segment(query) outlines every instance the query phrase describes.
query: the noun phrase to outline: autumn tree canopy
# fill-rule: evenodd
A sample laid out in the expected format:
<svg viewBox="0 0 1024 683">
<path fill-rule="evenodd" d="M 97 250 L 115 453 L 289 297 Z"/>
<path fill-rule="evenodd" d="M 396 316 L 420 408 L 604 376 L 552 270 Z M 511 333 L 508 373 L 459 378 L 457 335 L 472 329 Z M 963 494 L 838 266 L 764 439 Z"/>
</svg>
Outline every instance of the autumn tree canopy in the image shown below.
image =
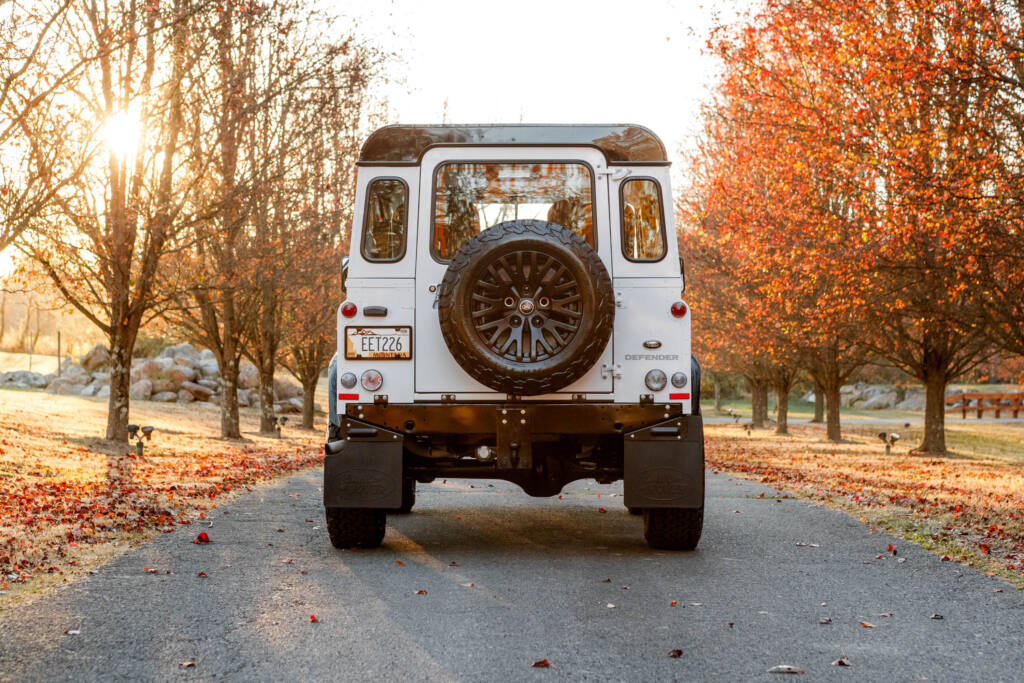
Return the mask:
<svg viewBox="0 0 1024 683">
<path fill-rule="evenodd" d="M 1009 25 L 1019 28 L 1022 8 L 1004 3 L 921 0 L 850 3 L 837 0 L 771 0 L 748 22 L 718 29 L 708 45 L 723 61 L 722 78 L 707 111 L 704 141 L 697 159 L 693 191 L 684 206 L 694 233 L 683 242 L 694 247 L 690 257 L 714 273 L 715 285 L 702 296 L 710 316 L 729 328 L 725 338 L 754 333 L 751 356 L 784 357 L 809 371 L 835 404 L 840 384 L 867 353 L 905 371 L 926 385 L 926 423 L 921 452 L 944 452 L 944 398 L 946 385 L 992 352 L 991 326 L 981 322 L 986 314 L 1012 328 L 1013 316 L 981 275 L 1021 270 L 1020 261 L 997 243 L 1019 235 L 1019 194 L 1010 179 L 1019 167 L 1019 146 L 1010 151 L 1005 138 L 1007 97 L 994 74 L 1023 73 L 1009 68 L 1021 55 L 1009 49 Z M 748 292 L 738 318 L 718 296 L 723 278 L 733 290 Z"/>
</svg>

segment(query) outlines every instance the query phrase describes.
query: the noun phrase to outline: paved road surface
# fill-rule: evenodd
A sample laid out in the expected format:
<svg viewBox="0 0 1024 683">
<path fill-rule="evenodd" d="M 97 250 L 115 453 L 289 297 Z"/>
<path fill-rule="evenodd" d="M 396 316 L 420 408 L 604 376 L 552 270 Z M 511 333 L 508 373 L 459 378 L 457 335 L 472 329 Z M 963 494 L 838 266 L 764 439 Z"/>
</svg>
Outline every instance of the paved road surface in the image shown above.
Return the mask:
<svg viewBox="0 0 1024 683">
<path fill-rule="evenodd" d="M 0 613 L 0 680 L 84 680 L 779 680 L 766 670 L 781 663 L 801 667 L 812 680 L 1020 680 L 1024 673 L 1024 593 L 869 529 L 846 516 L 794 500 L 757 499 L 773 490 L 722 475 L 709 475 L 709 511 L 700 550 L 692 553 L 653 552 L 642 543 L 640 518 L 629 516 L 610 492 L 622 489 L 578 482 L 560 499 L 531 499 L 501 482 L 422 485 L 415 513 L 391 519 L 383 549 L 335 552 L 323 532 L 317 474 L 302 473 L 240 499 L 214 514 L 209 546 L 191 544 L 197 525 L 184 527 L 120 558 L 91 577 L 30 604 Z M 853 665 L 847 670 L 830 664 L 844 654 Z M 549 670 L 530 667 L 541 658 L 551 661 Z M 898 558 L 885 553 L 890 542 L 898 548 Z"/>
</svg>

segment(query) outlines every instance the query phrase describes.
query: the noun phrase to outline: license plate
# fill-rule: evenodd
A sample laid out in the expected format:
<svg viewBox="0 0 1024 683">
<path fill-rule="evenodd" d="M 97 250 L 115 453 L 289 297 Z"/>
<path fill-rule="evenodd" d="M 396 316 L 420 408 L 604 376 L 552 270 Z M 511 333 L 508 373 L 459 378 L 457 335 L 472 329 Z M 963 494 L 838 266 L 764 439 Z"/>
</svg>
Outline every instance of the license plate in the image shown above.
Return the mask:
<svg viewBox="0 0 1024 683">
<path fill-rule="evenodd" d="M 346 359 L 352 360 L 365 359 L 384 360 L 411 359 L 412 344 L 411 333 L 411 327 L 349 327 L 345 329 L 346 337 Z"/>
</svg>

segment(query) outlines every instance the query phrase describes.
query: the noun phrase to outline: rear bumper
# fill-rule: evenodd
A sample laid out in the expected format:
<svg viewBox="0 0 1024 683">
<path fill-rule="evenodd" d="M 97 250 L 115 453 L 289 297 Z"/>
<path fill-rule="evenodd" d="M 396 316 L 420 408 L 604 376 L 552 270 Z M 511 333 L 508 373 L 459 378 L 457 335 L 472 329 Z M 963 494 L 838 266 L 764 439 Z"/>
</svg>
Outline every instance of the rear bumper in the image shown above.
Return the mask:
<svg viewBox="0 0 1024 683">
<path fill-rule="evenodd" d="M 351 404 L 341 420 L 342 440 L 328 445 L 325 465 L 324 498 L 328 507 L 397 507 L 402 476 L 428 481 L 435 476 L 506 479 L 522 486 L 530 495 L 553 495 L 571 480 L 592 477 L 607 483 L 624 477 L 625 505 L 640 508 L 698 508 L 704 504 L 704 458 L 702 417 L 682 414 L 680 404 L 505 403 L 499 404 Z M 437 441 L 475 437 L 494 446 L 494 458 L 486 463 L 416 456 L 406 449 L 418 441 Z M 598 456 L 581 460 L 573 445 L 583 442 L 597 443 Z"/>
<path fill-rule="evenodd" d="M 515 432 L 522 436 L 622 435 L 666 420 L 684 418 L 681 403 L 624 404 L 581 402 L 566 402 L 554 403 L 506 402 L 502 403 L 471 403 L 347 404 L 342 425 L 371 425 L 410 436 L 483 435 L 500 435 L 504 432 Z"/>
</svg>

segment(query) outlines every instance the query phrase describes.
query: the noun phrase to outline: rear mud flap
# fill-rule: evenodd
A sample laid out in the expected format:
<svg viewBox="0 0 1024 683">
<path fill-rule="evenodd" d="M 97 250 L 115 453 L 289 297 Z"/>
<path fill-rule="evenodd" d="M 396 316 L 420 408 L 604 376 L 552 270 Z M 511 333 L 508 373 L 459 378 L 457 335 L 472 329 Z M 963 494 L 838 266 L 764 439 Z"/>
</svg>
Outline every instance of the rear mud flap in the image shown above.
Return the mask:
<svg viewBox="0 0 1024 683">
<path fill-rule="evenodd" d="M 624 435 L 624 504 L 630 508 L 701 508 L 704 503 L 704 451 L 702 421 L 701 416 L 685 415 Z"/>
<path fill-rule="evenodd" d="M 397 509 L 402 503 L 403 447 L 401 435 L 376 427 L 366 426 L 346 420 L 346 440 L 340 452 L 326 454 L 324 466 L 324 507 Z"/>
</svg>

